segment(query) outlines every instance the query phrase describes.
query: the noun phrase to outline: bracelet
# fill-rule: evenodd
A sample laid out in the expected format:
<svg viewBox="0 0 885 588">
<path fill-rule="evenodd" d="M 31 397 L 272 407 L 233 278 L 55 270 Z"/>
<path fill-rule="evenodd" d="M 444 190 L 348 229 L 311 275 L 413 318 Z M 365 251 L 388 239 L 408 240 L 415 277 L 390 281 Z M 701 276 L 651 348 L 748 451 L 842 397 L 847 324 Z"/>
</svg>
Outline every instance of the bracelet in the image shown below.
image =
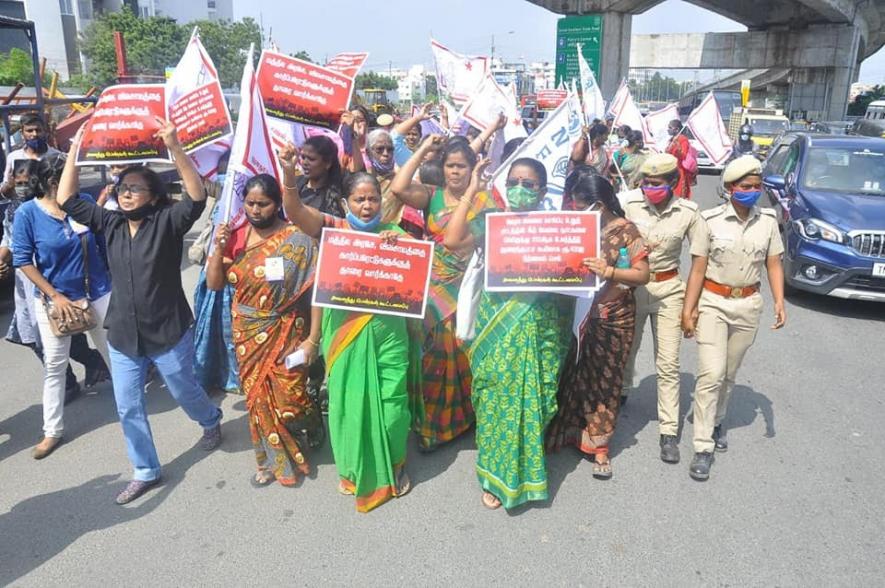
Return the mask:
<svg viewBox="0 0 885 588">
<path fill-rule="evenodd" d="M 319 346 L 319 342 L 315 341 L 310 338 L 307 338 L 306 341 L 307 342 L 311 344 L 315 347 L 317 347 Z"/>
<path fill-rule="evenodd" d="M 608 275 L 604 277 L 606 278 L 604 279 L 610 280 L 614 278 L 615 267 L 609 266 L 607 267 L 607 271 Z"/>
</svg>

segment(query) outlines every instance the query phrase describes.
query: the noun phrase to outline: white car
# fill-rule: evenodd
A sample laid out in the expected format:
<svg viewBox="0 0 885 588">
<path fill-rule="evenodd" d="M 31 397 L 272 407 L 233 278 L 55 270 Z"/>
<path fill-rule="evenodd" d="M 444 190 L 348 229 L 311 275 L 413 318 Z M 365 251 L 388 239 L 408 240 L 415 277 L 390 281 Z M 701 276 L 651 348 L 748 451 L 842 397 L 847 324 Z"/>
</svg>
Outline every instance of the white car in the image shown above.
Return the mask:
<svg viewBox="0 0 885 588">
<path fill-rule="evenodd" d="M 707 169 L 720 172 L 724 169 L 724 165 L 718 165 L 714 164 L 707 155 L 699 142 L 695 139 L 690 139 L 689 141 L 691 145 L 697 152 L 697 161 L 699 169 Z"/>
</svg>

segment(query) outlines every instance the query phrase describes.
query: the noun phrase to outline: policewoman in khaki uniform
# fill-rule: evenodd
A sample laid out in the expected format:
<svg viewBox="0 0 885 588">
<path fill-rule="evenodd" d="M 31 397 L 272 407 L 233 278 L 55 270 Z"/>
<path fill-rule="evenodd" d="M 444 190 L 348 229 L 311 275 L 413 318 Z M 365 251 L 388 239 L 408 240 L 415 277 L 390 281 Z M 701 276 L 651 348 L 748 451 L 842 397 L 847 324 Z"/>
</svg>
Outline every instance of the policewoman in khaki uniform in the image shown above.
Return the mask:
<svg viewBox="0 0 885 588">
<path fill-rule="evenodd" d="M 736 375 L 746 352 L 754 341 L 762 313 L 763 301 L 759 291 L 762 271 L 766 268 L 775 307 L 774 329 L 781 329 L 787 321 L 784 306 L 784 280 L 781 256 L 784 250 L 774 210 L 755 206 L 762 190 L 761 163 L 753 156 L 743 156 L 731 162 L 723 172 L 723 183 L 730 202 L 703 212 L 702 234 L 691 246 L 693 262 L 687 287 L 682 322 L 685 337 L 696 337 L 698 344 L 698 371 L 693 405 L 694 443 L 695 454 L 690 466 L 690 476 L 697 480 L 708 480 L 714 449 L 724 451 L 728 448 L 723 423 Z"/>
<path fill-rule="evenodd" d="M 646 321 L 650 319 L 654 344 L 657 381 L 659 428 L 660 435 L 661 459 L 668 463 L 678 463 L 680 458 L 677 440 L 679 421 L 679 362 L 680 346 L 683 334 L 681 324 L 685 291 L 685 285 L 679 276 L 679 264 L 683 243 L 686 238 L 693 244 L 702 231 L 698 206 L 695 202 L 674 196 L 673 188 L 679 180 L 677 159 L 669 154 L 650 155 L 639 169 L 640 188 L 626 193 L 624 210 L 627 219 L 634 223 L 645 240 L 649 251 L 650 279 L 647 285 L 635 288 L 636 320 L 635 334 L 625 373 L 622 401 L 626 400 L 627 392 L 634 384 L 635 363 Z"/>
</svg>

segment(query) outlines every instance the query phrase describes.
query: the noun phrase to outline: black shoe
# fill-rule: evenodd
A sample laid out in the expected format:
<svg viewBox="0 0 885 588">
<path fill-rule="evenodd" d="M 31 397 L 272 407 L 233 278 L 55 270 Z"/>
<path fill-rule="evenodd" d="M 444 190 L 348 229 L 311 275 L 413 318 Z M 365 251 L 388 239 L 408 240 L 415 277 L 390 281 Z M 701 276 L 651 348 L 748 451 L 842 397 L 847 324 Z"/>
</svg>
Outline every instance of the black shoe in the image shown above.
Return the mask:
<svg viewBox="0 0 885 588">
<path fill-rule="evenodd" d="M 66 388 L 65 394 L 64 405 L 67 405 L 76 400 L 82 395 L 82 389 L 80 385 L 75 381 L 74 383 Z"/>
<path fill-rule="evenodd" d="M 672 435 L 660 435 L 660 445 L 661 449 L 660 456 L 661 460 L 667 463 L 678 463 L 680 460 L 680 453 L 676 436 Z"/>
<path fill-rule="evenodd" d="M 715 427 L 712 435 L 715 445 L 715 451 L 722 452 L 727 452 L 728 448 L 727 435 L 727 430 L 720 424 Z"/>
<path fill-rule="evenodd" d="M 695 454 L 690 466 L 690 476 L 694 479 L 700 481 L 705 481 L 709 478 L 711 466 L 714 459 L 713 453 L 709 452 L 694 453 Z"/>
<path fill-rule="evenodd" d="M 102 382 L 109 380 L 111 376 L 109 371 L 102 360 L 98 364 L 98 365 L 86 368 L 86 372 L 84 382 L 85 387 L 89 389 Z"/>
<path fill-rule="evenodd" d="M 624 406 L 627 402 L 628 398 L 628 396 L 626 392 L 624 392 L 620 395 L 619 400 L 620 406 Z"/>
</svg>

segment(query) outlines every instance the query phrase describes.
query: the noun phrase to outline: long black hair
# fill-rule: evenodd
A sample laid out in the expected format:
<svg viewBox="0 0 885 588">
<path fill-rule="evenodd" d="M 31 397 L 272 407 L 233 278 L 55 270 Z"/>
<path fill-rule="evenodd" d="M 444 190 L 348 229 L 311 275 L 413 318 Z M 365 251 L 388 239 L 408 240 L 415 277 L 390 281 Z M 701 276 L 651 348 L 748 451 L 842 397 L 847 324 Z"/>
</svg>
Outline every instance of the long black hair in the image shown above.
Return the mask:
<svg viewBox="0 0 885 588">
<path fill-rule="evenodd" d="M 254 188 L 258 187 L 269 198 L 279 207 L 282 206 L 282 195 L 280 187 L 275 177 L 269 174 L 263 173 L 250 178 L 245 184 L 242 198 L 245 199 L 246 194 Z"/>
<path fill-rule="evenodd" d="M 594 171 L 587 170 L 588 166 L 581 165 L 575 168 L 566 179 L 564 190 L 564 201 L 567 196 L 571 201 L 580 200 L 591 205 L 596 202 L 600 202 L 614 214 L 623 218 L 625 214 L 617 198 L 612 184 L 606 179 Z"/>
<path fill-rule="evenodd" d="M 328 173 L 328 183 L 335 186 L 341 186 L 342 180 L 342 172 L 338 156 L 338 148 L 334 142 L 328 137 L 321 135 L 316 135 L 305 140 L 304 146 L 309 146 L 315 150 L 322 160 L 331 164 Z"/>
<path fill-rule="evenodd" d="M 31 168 L 31 174 L 29 180 L 29 184 L 33 187 L 34 193 L 37 198 L 42 198 L 50 192 L 53 186 L 57 187 L 64 169 L 67 156 L 59 153 L 48 156 L 36 162 L 36 166 Z"/>
</svg>

